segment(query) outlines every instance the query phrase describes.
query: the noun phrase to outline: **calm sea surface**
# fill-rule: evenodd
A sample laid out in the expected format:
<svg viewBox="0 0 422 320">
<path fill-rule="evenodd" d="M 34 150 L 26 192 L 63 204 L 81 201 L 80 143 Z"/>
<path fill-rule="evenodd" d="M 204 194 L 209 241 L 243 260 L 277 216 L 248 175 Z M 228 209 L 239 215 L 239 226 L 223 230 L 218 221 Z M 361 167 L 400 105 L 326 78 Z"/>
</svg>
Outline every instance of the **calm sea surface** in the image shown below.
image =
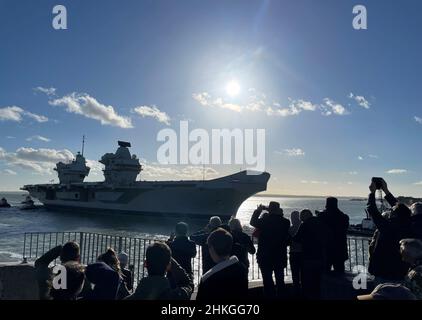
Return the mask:
<svg viewBox="0 0 422 320">
<path fill-rule="evenodd" d="M 114 216 L 97 214 L 88 215 L 84 214 L 49 211 L 42 209 L 31 211 L 22 211 L 17 208 L 0 208 L 0 261 L 16 261 L 22 257 L 23 241 L 23 233 L 28 232 L 53 231 L 83 231 L 147 238 L 167 238 L 171 233 L 175 225 L 180 219 L 146 217 L 119 215 Z M 254 196 L 244 202 L 237 212 L 237 216 L 245 227 L 250 230 L 249 221 L 254 209 L 260 204 L 267 204 L 271 201 L 279 201 L 286 215 L 288 219 L 292 211 L 307 208 L 314 210 L 323 210 L 325 203 L 325 198 L 295 197 L 280 197 Z M 343 198 L 338 200 L 341 210 L 349 215 L 352 224 L 360 223 L 365 214 L 366 201 L 352 201 L 348 198 Z M 0 197 L 6 197 L 12 206 L 18 206 L 27 194 L 16 192 L 2 192 Z M 197 219 L 184 219 L 188 223 L 192 232 L 203 227 L 206 221 Z"/>
</svg>

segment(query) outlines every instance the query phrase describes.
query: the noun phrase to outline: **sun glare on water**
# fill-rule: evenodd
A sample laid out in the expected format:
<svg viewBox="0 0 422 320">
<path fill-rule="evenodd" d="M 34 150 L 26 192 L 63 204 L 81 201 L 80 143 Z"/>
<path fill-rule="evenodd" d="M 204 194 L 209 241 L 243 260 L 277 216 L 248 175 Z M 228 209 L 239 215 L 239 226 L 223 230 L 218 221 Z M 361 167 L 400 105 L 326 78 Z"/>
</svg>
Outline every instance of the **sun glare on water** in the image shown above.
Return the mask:
<svg viewBox="0 0 422 320">
<path fill-rule="evenodd" d="M 238 95 L 240 92 L 240 86 L 238 82 L 234 80 L 231 80 L 226 86 L 226 92 L 229 96 L 233 97 Z"/>
</svg>

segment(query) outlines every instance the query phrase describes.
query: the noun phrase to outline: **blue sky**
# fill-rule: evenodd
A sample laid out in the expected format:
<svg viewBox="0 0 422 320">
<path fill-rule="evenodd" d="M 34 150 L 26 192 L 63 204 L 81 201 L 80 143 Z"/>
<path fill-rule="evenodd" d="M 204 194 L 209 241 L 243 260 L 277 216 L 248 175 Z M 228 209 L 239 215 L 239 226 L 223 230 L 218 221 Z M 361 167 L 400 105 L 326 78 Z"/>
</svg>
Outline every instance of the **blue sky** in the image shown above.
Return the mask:
<svg viewBox="0 0 422 320">
<path fill-rule="evenodd" d="M 167 127 L 178 129 L 180 120 L 189 120 L 189 128 L 266 128 L 266 169 L 273 175 L 268 190 L 273 193 L 327 195 L 365 195 L 371 176 L 384 176 L 397 194 L 420 196 L 422 189 L 422 155 L 421 144 L 422 126 L 421 57 L 422 3 L 416 0 L 398 1 L 299 0 L 293 1 L 258 0 L 164 1 L 59 1 L 0 0 L 0 190 L 16 190 L 24 184 L 50 181 L 56 177 L 51 170 L 56 160 L 66 160 L 79 149 L 82 134 L 87 135 L 86 158 L 97 161 L 103 153 L 114 151 L 117 139 L 132 141 L 133 150 L 145 163 L 145 179 L 202 177 L 201 169 L 188 167 L 165 167 L 156 165 L 157 131 Z M 355 4 L 364 4 L 368 11 L 368 29 L 357 31 L 352 28 L 352 9 Z M 57 3 L 67 6 L 68 30 L 52 29 L 52 9 Z M 239 166 L 211 166 L 208 177 L 239 171 Z M 226 88 L 229 81 L 236 81 L 241 90 L 237 95 L 228 95 Z M 91 180 L 102 180 L 97 162 L 90 162 L 94 168 Z"/>
</svg>

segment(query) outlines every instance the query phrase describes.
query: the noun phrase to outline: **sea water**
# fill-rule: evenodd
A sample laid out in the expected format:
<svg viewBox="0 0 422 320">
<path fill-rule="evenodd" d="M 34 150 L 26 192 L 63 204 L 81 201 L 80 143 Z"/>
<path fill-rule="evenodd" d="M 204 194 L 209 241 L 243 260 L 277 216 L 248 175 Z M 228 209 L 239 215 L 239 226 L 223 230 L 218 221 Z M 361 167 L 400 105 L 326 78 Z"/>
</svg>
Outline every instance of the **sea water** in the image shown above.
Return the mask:
<svg viewBox="0 0 422 320">
<path fill-rule="evenodd" d="M 190 219 L 118 215 L 86 214 L 75 212 L 59 212 L 42 209 L 24 211 L 19 209 L 20 202 L 24 200 L 27 194 L 23 192 L 2 192 L 0 197 L 6 197 L 13 208 L 0 208 L 0 262 L 7 261 L 18 261 L 22 258 L 24 234 L 26 232 L 59 232 L 64 231 L 83 232 L 93 232 L 132 237 L 167 239 L 172 232 L 176 223 L 182 220 L 189 224 L 191 233 L 204 227 L 207 221 L 203 219 Z M 278 201 L 283 209 L 285 217 L 289 218 L 292 211 L 307 208 L 313 210 L 322 210 L 325 205 L 325 199 L 321 197 L 298 197 L 276 196 L 272 197 L 264 196 L 254 196 L 245 201 L 238 210 L 236 217 L 240 219 L 248 233 L 252 229 L 249 224 L 250 218 L 255 208 L 260 204 L 268 205 L 269 201 Z M 365 201 L 354 201 L 349 198 L 339 198 L 339 206 L 342 211 L 349 215 L 351 224 L 359 224 L 365 216 Z"/>
</svg>

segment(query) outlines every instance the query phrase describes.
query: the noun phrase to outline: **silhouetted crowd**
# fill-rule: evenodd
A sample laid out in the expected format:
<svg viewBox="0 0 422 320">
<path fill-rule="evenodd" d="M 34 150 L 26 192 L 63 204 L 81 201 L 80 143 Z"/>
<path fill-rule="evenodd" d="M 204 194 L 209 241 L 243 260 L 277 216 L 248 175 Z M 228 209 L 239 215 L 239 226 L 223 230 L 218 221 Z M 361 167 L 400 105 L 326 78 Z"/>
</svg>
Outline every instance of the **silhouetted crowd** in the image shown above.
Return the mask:
<svg viewBox="0 0 422 320">
<path fill-rule="evenodd" d="M 309 209 L 291 212 L 290 220 L 285 218 L 278 202 L 270 202 L 268 206 L 259 205 L 252 215 L 250 225 L 255 228 L 252 236 L 257 239 L 257 252 L 250 235 L 244 232 L 239 219 L 232 219 L 225 225 L 218 216 L 211 217 L 205 228 L 189 235 L 189 226 L 183 222 L 176 224 L 174 234 L 165 242 L 156 242 L 146 248 L 144 265 L 148 274 L 140 280 L 135 289 L 133 270 L 128 264 L 129 256 L 124 252 L 117 253 L 111 248 L 99 255 L 96 262 L 85 266 L 80 263 L 80 248 L 76 242 L 70 242 L 52 249 L 36 260 L 35 265 L 39 287 L 40 299 L 71 300 L 77 299 L 96 300 L 182 300 L 195 299 L 199 301 L 222 300 L 244 300 L 250 298 L 248 288 L 249 254 L 255 254 L 262 275 L 264 295 L 267 300 L 286 298 L 285 270 L 289 260 L 294 292 L 302 298 L 314 300 L 322 298 L 321 291 L 324 276 L 345 277 L 345 263 L 348 259 L 347 233 L 349 226 L 349 217 L 339 209 L 337 198 L 328 197 L 324 211 L 312 213 Z M 369 249 L 369 263 L 368 272 L 375 277 L 376 288 L 370 294 L 357 296 L 361 300 L 407 300 L 422 299 L 422 203 L 416 203 L 409 207 L 397 201 L 388 189 L 386 181 L 382 180 L 381 186 L 372 181 L 366 209 L 376 227 Z M 192 263 L 197 254 L 197 245 L 201 246 L 202 258 L 202 276 L 194 293 Z M 391 208 L 382 214 L 377 207 L 375 192 L 382 189 Z M 55 259 L 60 259 L 61 265 L 66 271 L 66 286 L 49 267 Z"/>
</svg>

